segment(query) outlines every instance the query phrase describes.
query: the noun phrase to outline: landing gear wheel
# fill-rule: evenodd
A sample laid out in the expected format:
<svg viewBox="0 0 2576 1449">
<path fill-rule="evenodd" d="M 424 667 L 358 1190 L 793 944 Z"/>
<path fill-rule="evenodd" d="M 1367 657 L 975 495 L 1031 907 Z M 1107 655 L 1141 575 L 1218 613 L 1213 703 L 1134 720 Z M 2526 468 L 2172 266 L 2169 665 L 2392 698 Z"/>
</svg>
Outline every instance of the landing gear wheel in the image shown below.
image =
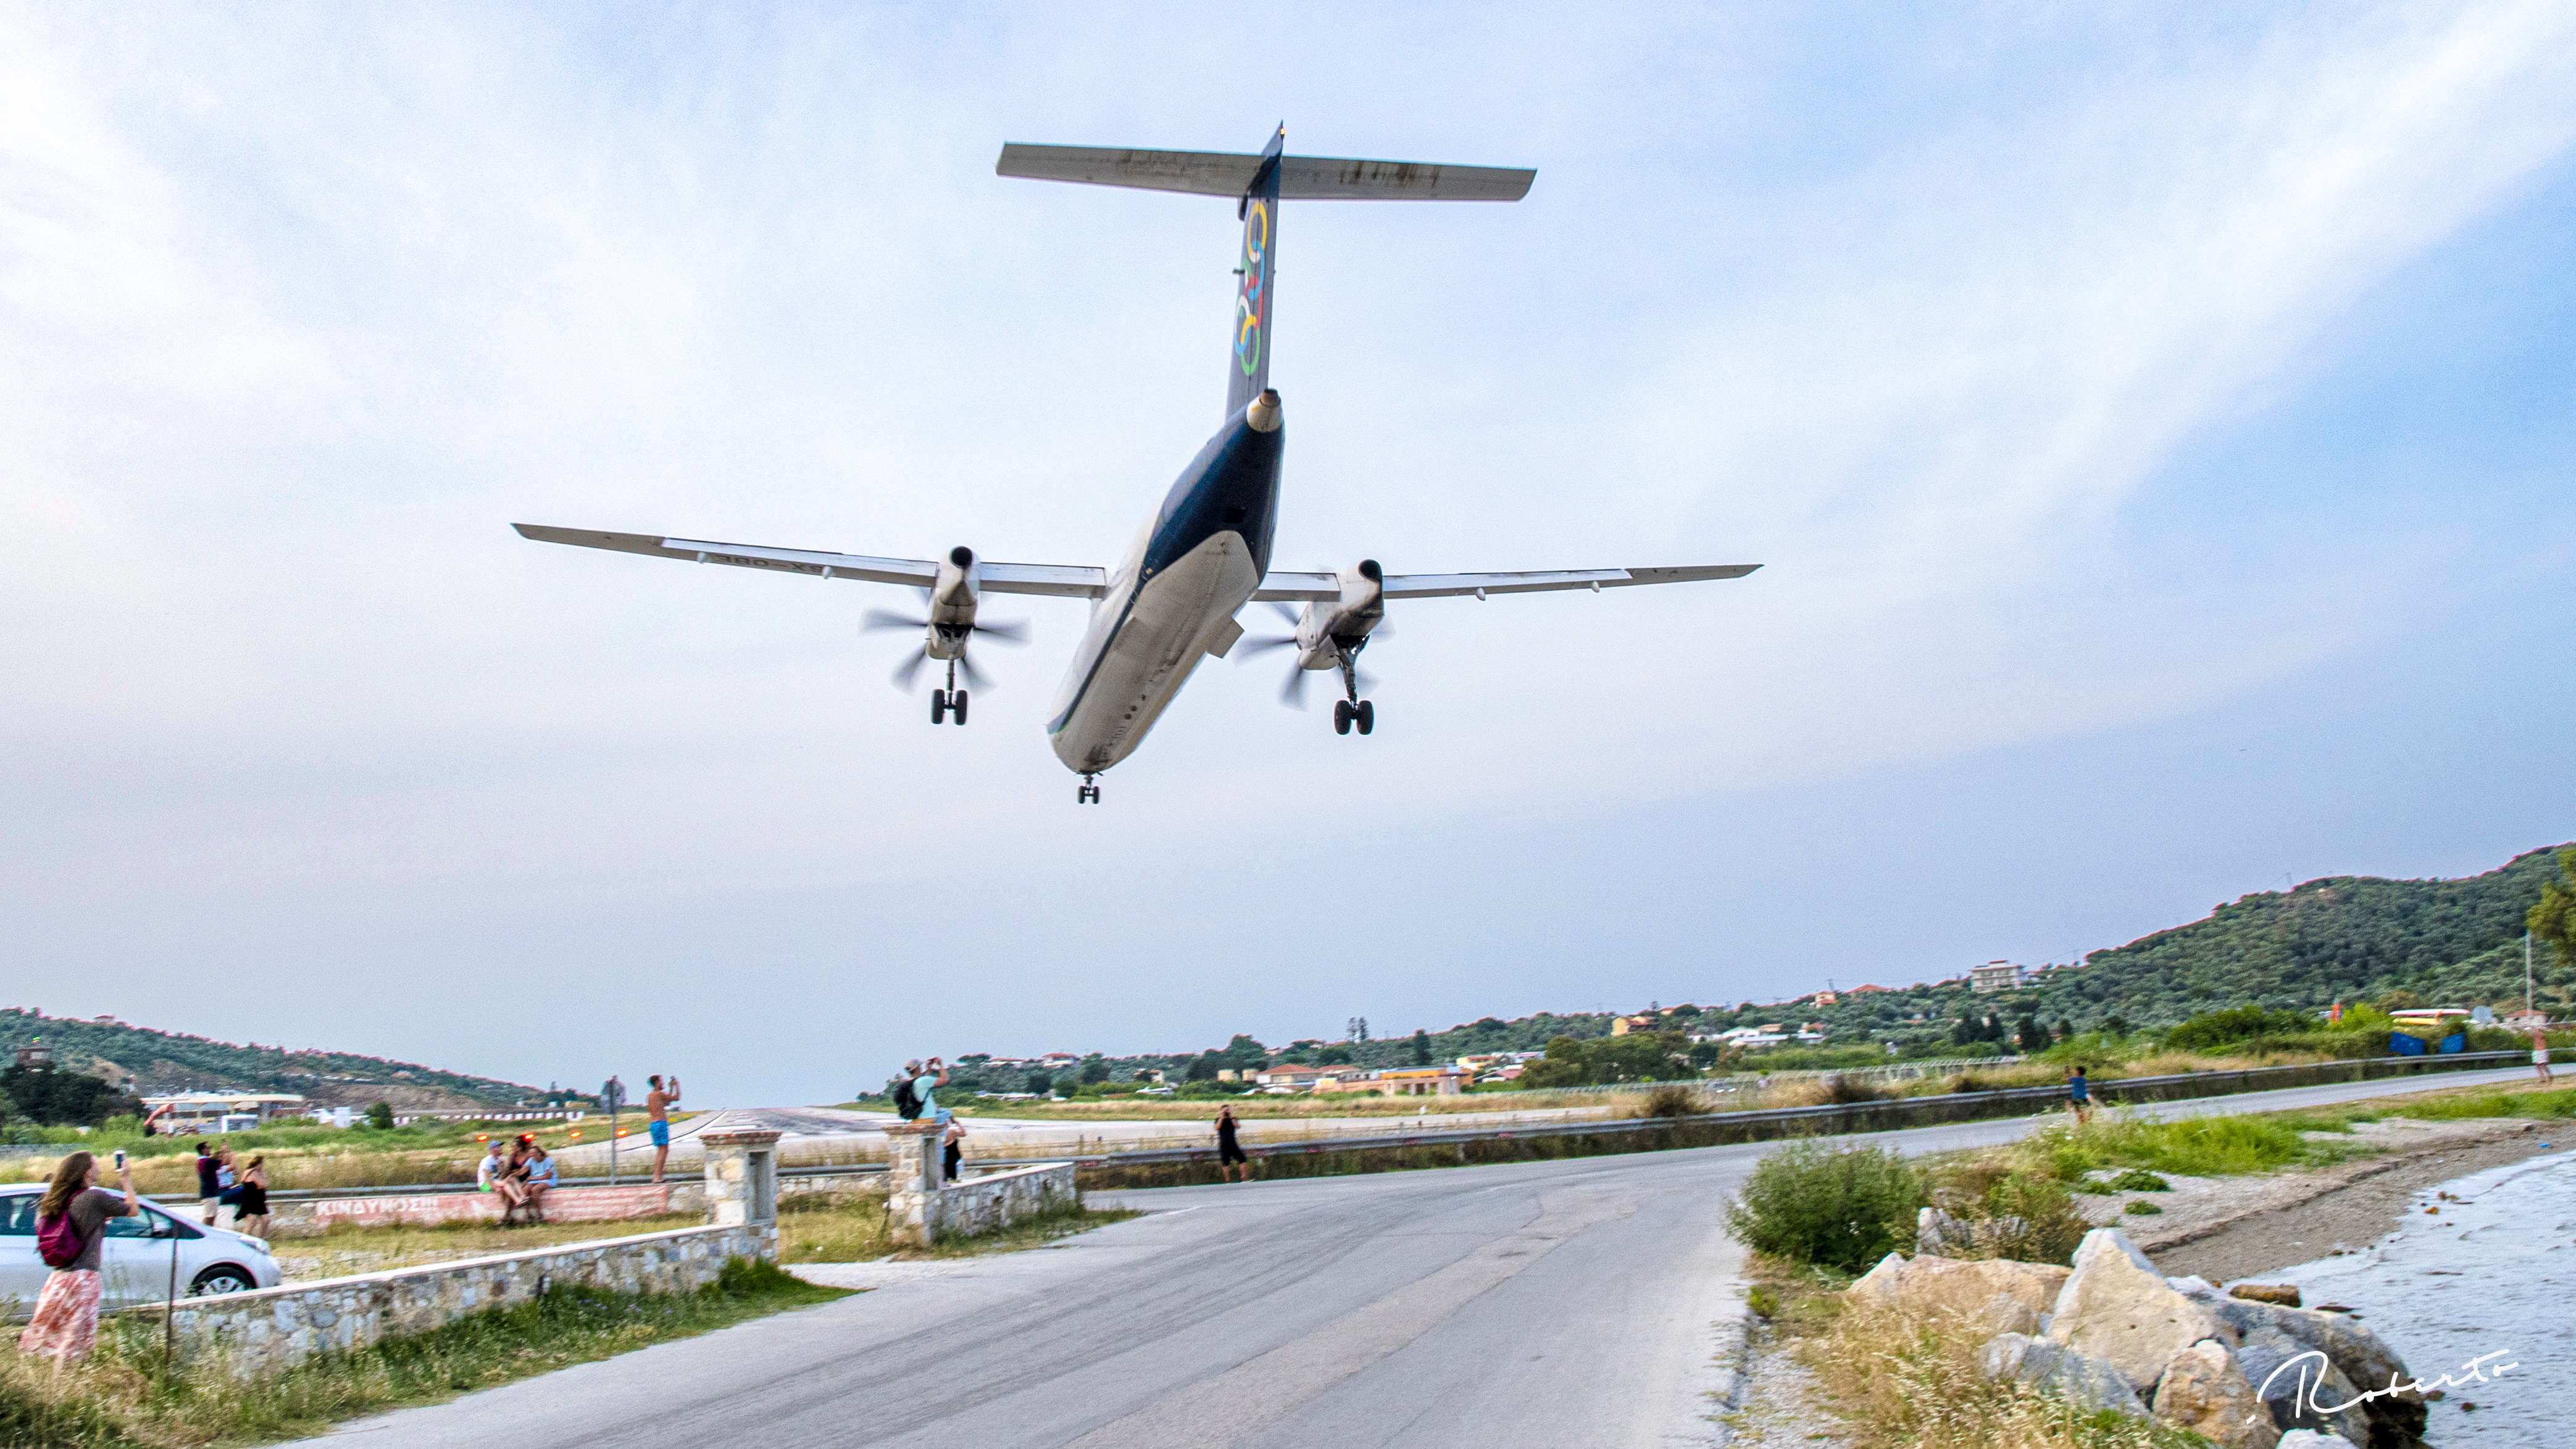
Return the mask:
<svg viewBox="0 0 2576 1449">
<path fill-rule="evenodd" d="M 934 689 L 931 698 L 931 720 L 934 726 L 945 722 L 949 706 L 949 696 L 946 690 Z"/>
<path fill-rule="evenodd" d="M 953 714 L 953 722 L 961 727 L 967 723 L 968 693 L 962 689 L 952 693 L 950 707 Z"/>
<path fill-rule="evenodd" d="M 1348 701 L 1336 701 L 1334 707 L 1334 727 L 1337 734 L 1348 735 L 1354 722 L 1354 709 Z"/>
<path fill-rule="evenodd" d="M 1077 787 L 1077 803 L 1099 803 L 1101 793 L 1099 787 L 1091 782 L 1091 776 L 1085 775 L 1083 783 Z"/>
<path fill-rule="evenodd" d="M 1362 735 L 1369 735 L 1373 729 L 1373 702 L 1365 700 L 1358 702 L 1353 711 L 1354 719 L 1358 732 Z"/>
</svg>

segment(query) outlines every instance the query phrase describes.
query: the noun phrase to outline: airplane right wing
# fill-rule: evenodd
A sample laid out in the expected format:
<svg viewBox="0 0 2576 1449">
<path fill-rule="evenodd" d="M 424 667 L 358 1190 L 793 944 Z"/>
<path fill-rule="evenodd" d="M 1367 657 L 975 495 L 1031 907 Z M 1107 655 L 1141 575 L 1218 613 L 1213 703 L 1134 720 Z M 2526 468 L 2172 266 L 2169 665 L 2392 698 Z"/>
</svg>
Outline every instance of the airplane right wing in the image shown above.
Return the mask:
<svg viewBox="0 0 2576 1449">
<path fill-rule="evenodd" d="M 1451 574 L 1385 575 L 1382 595 L 1388 599 L 1475 595 L 1481 599 L 1490 594 L 1610 588 L 1740 578 L 1760 568 L 1758 564 L 1719 565 Z M 1331 600 L 1341 598 L 1340 578 L 1332 573 L 1274 572 L 1267 574 L 1253 597 L 1257 600 Z"/>
</svg>

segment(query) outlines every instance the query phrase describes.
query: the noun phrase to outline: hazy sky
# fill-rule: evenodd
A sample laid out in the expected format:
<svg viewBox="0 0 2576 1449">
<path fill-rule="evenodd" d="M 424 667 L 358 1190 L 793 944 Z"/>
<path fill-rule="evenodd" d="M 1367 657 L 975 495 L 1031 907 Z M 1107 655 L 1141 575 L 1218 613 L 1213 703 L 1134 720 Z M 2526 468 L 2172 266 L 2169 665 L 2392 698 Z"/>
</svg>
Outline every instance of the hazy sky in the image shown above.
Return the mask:
<svg viewBox="0 0 2576 1449">
<path fill-rule="evenodd" d="M 2295 7 L 1378 7 L 0 6 L 0 885 L 9 1004 L 571 1084 L 676 1069 L 708 1105 L 841 1099 L 911 1053 L 1168 1050 L 1528 1013 L 1772 995 L 2113 946 L 2247 892 L 2325 874 L 2462 875 L 2576 833 L 2567 757 L 2576 437 L 2576 11 L 2506 4 Z M 1537 167 L 1518 206 L 1310 204 L 1282 216 L 1275 373 L 1291 433 L 1278 563 L 1417 571 L 1753 561 L 1753 578 L 1699 587 L 1398 605 L 1369 740 L 1276 706 L 1281 661 L 1208 664 L 1092 809 L 1045 746 L 1042 713 L 1084 618 L 1079 601 L 996 601 L 1035 630 L 956 730 L 886 683 L 906 643 L 856 626 L 905 593 L 528 544 L 513 520 L 885 554 L 1109 564 L 1220 412 L 1235 220 L 1223 201 L 995 179 L 1004 140 L 1254 150 L 1283 117 L 1298 152 Z"/>
</svg>

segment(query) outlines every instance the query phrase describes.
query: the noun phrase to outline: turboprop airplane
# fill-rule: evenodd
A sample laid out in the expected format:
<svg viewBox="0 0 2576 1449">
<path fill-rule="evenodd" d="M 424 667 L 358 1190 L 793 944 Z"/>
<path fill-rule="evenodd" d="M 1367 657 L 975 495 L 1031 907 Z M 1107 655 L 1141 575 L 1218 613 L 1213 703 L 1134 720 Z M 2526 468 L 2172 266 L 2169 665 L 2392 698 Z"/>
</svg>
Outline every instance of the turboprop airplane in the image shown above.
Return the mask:
<svg viewBox="0 0 2576 1449">
<path fill-rule="evenodd" d="M 932 693 L 931 722 L 964 724 L 977 674 L 967 651 L 977 635 L 1017 642 L 1020 626 L 979 620 L 984 594 L 1023 594 L 1087 598 L 1094 606 L 1046 725 L 1056 754 L 1080 778 L 1077 803 L 1099 802 L 1098 776 L 1134 752 L 1204 656 L 1225 657 L 1246 634 L 1235 615 L 1250 602 L 1271 601 L 1294 619 L 1294 634 L 1256 640 L 1245 652 L 1293 646 L 1292 700 L 1307 672 L 1338 671 L 1344 696 L 1333 708 L 1336 733 L 1373 733 L 1374 703 L 1361 697 L 1357 662 L 1393 600 L 1608 588 L 1744 577 L 1760 566 L 1743 564 L 1458 574 L 1388 574 L 1371 558 L 1335 572 L 1271 572 L 1284 436 L 1282 399 L 1269 384 L 1279 210 L 1284 200 L 1518 201 L 1535 179 L 1531 170 L 1284 155 L 1284 126 L 1258 155 L 1006 144 L 995 169 L 1002 176 L 1190 193 L 1235 199 L 1243 231 L 1237 266 L 1225 421 L 1183 470 L 1115 568 L 988 562 L 963 545 L 936 559 L 900 559 L 520 524 L 516 531 L 529 539 L 816 577 L 912 586 L 923 592 L 924 618 L 869 611 L 868 628 L 923 629 L 923 645 L 895 674 L 907 689 L 923 662 L 946 663 L 947 683 Z"/>
</svg>

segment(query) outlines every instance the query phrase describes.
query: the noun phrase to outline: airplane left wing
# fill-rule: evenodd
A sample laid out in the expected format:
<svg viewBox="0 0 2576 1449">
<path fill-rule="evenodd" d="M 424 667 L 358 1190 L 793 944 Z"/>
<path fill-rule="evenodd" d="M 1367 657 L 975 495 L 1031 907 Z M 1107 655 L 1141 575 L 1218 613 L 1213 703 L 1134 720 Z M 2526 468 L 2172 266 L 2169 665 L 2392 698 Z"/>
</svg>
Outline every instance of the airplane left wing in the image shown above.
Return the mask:
<svg viewBox="0 0 2576 1449">
<path fill-rule="evenodd" d="M 847 579 L 930 588 L 938 578 L 939 566 L 931 560 L 901 559 L 521 524 L 515 524 L 516 532 L 532 540 L 629 552 L 684 561 L 746 567 L 832 579 Z M 979 570 L 979 587 L 986 592 L 1098 598 L 1105 592 L 1105 571 L 1096 567 L 985 562 Z"/>
<path fill-rule="evenodd" d="M 1762 566 L 1741 564 L 1456 574 L 1386 575 L 1382 595 L 1389 599 L 1474 595 L 1480 599 L 1490 594 L 1605 588 L 1740 578 Z M 1331 573 L 1272 572 L 1265 576 L 1253 599 L 1289 601 L 1338 599 L 1342 594 L 1338 576 Z"/>
</svg>

